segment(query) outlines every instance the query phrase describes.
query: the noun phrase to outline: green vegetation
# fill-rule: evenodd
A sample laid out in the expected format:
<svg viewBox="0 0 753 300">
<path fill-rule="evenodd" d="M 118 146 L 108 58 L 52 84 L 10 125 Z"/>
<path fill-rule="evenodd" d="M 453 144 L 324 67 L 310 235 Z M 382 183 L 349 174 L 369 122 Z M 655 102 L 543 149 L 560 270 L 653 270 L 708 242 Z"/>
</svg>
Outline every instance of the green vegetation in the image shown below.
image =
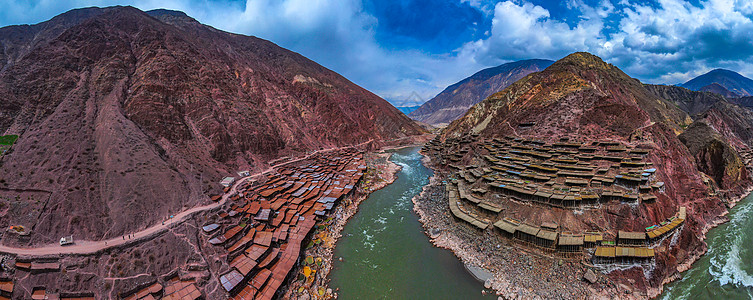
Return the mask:
<svg viewBox="0 0 753 300">
<path fill-rule="evenodd" d="M 6 145 L 10 146 L 14 144 L 18 138 L 18 135 L 6 135 L 4 136 L 0 136 L 0 145 Z"/>
</svg>

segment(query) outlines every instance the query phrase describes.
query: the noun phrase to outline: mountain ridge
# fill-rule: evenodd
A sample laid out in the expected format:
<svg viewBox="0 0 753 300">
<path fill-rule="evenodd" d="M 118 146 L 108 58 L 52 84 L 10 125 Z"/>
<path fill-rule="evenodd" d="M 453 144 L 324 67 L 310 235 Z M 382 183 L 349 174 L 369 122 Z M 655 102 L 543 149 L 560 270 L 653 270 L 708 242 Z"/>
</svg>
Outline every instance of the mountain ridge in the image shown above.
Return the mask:
<svg viewBox="0 0 753 300">
<path fill-rule="evenodd" d="M 538 59 L 530 59 L 500 65 L 482 70 L 446 88 L 439 94 L 408 115 L 415 120 L 435 125 L 439 125 L 450 122 L 462 116 L 468 108 L 484 99 L 490 95 L 508 86 L 529 73 L 539 71 L 550 65 L 554 61 Z"/>
<path fill-rule="evenodd" d="M 719 88 L 712 84 L 716 84 L 725 89 L 735 97 L 749 96 L 753 96 L 753 80 L 750 79 L 734 71 L 723 69 L 715 69 L 704 74 L 694 78 L 681 85 L 691 90 L 698 91 L 720 91 Z"/>
<path fill-rule="evenodd" d="M 0 188 L 45 190 L 51 193 L 43 207 L 29 207 L 40 211 L 38 217 L 17 213 L 3 217 L 0 225 L 22 224 L 33 230 L 35 244 L 56 242 L 61 235 L 73 234 L 82 239 L 102 239 L 133 231 L 158 222 L 161 217 L 208 201 L 208 194 L 220 192 L 219 180 L 240 170 L 263 171 L 273 158 L 299 156 L 316 150 L 359 144 L 372 148 L 391 143 L 406 142 L 427 132 L 384 100 L 334 72 L 296 53 L 259 38 L 223 32 L 201 24 L 183 14 L 166 11 L 144 12 L 128 6 L 76 10 L 36 25 L 0 28 L 0 44 L 7 45 L 21 39 L 5 53 L 0 79 L 0 132 L 20 135 L 11 153 L 2 156 Z M 25 243 L 5 239 L 4 243 Z"/>
</svg>

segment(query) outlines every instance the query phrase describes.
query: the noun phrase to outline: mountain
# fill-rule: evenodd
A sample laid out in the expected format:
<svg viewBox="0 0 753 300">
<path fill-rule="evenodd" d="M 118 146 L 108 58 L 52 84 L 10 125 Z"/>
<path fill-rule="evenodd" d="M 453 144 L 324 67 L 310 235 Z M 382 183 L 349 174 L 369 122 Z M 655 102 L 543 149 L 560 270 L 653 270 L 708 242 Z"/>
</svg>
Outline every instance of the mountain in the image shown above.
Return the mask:
<svg viewBox="0 0 753 300">
<path fill-rule="evenodd" d="M 666 127 L 681 133 L 681 127 L 692 122 L 688 115 L 671 103 L 660 99 L 641 84 L 638 80 L 631 78 L 617 68 L 588 53 L 574 53 L 553 64 L 543 71 L 529 75 L 471 108 L 465 116 L 449 125 L 446 132 L 459 134 L 466 132 L 474 132 L 482 135 L 495 136 L 520 133 L 519 124 L 536 124 L 520 130 L 550 135 L 618 137 L 627 138 L 638 128 L 649 126 L 654 122 L 663 122 Z"/>
<path fill-rule="evenodd" d="M 397 107 L 397 109 L 401 111 L 403 113 L 407 115 L 419 108 L 421 106 L 403 106 L 401 107 Z"/>
<path fill-rule="evenodd" d="M 728 98 L 732 98 L 741 97 L 737 93 L 731 92 L 721 85 L 715 82 L 710 84 L 699 89 L 699 91 L 704 92 L 708 92 L 718 94 L 724 97 Z"/>
<path fill-rule="evenodd" d="M 649 150 L 648 158 L 656 169 L 657 180 L 664 183 L 664 189 L 657 196 L 657 201 L 630 207 L 608 205 L 581 215 L 572 211 L 557 212 L 559 220 L 566 220 L 570 227 L 590 227 L 598 220 L 606 230 L 644 231 L 645 227 L 660 223 L 682 206 L 687 207 L 689 220 L 682 231 L 670 245 L 657 250 L 655 267 L 647 274 L 640 268 L 611 272 L 609 277 L 651 297 L 658 295 L 667 279 L 678 275 L 678 266 L 692 261 L 706 251 L 706 245 L 702 240 L 702 232 L 709 226 L 716 223 L 727 210 L 725 203 L 742 196 L 751 184 L 751 179 L 739 152 L 744 146 L 728 137 L 745 138 L 745 116 L 733 116 L 742 110 L 728 109 L 722 97 L 708 93 L 694 94 L 682 88 L 664 90 L 660 87 L 648 87 L 630 77 L 614 66 L 589 53 L 574 53 L 556 62 L 541 72 L 530 74 L 501 91 L 492 95 L 473 107 L 461 118 L 447 126 L 438 138 L 444 141 L 484 140 L 513 136 L 551 142 L 566 139 L 580 141 L 614 141 Z M 529 218 L 544 218 L 554 213 L 549 209 L 532 210 L 524 213 Z M 695 122 L 681 107 L 691 111 L 702 111 Z M 471 146 L 472 151 L 484 151 L 482 146 Z M 678 94 L 676 103 L 665 99 Z M 670 96 L 658 96 L 656 90 Z"/>
<path fill-rule="evenodd" d="M 499 66 L 482 70 L 467 78 L 446 88 L 445 90 L 408 115 L 415 120 L 434 125 L 441 125 L 452 121 L 462 116 L 470 107 L 486 98 L 490 95 L 503 89 L 523 77 L 533 72 L 539 72 L 554 62 L 549 60 L 532 59 L 503 64 Z"/>
<path fill-rule="evenodd" d="M 300 55 L 262 39 L 224 32 L 199 23 L 181 12 L 162 10 L 144 12 L 132 7 L 75 9 L 40 24 L 0 28 L 0 43 L 4 50 L 0 61 L 0 133 L 20 135 L 12 150 L 0 160 L 0 192 L 9 199 L 17 198 L 13 193 L 35 193 L 39 195 L 0 218 L 0 226 L 23 225 L 32 230 L 34 244 L 54 243 L 63 235 L 74 234 L 77 239 L 97 239 L 116 236 L 159 222 L 159 218 L 208 201 L 208 195 L 220 191 L 219 180 L 240 170 L 264 170 L 271 159 L 304 154 L 317 149 L 368 143 L 375 147 L 396 139 L 407 140 L 426 131 L 387 102 L 336 73 Z"/>
<path fill-rule="evenodd" d="M 719 87 L 714 86 L 713 84 L 717 84 L 726 90 L 732 93 L 737 97 L 744 96 L 753 96 L 753 80 L 745 77 L 733 71 L 722 69 L 716 69 L 699 76 L 681 85 L 691 90 L 698 91 L 711 91 L 720 90 Z"/>
<path fill-rule="evenodd" d="M 739 98 L 727 99 L 719 94 L 708 92 L 700 92 L 692 91 L 682 87 L 658 85 L 647 85 L 645 87 L 663 99 L 673 103 L 686 112 L 693 116 L 694 122 L 709 122 L 710 126 L 717 132 L 724 136 L 725 140 L 730 142 L 740 148 L 753 146 L 753 132 L 751 128 L 753 125 L 753 111 L 744 107 L 744 98 Z"/>
<path fill-rule="evenodd" d="M 700 171 L 714 179 L 717 184 L 725 189 L 732 187 L 737 183 L 746 180 L 748 173 L 738 151 L 753 146 L 753 111 L 729 102 L 720 94 L 709 92 L 699 92 L 676 86 L 650 85 L 644 86 L 661 98 L 676 104 L 680 108 L 693 116 L 694 121 L 683 133 L 678 136 L 682 143 L 685 144 L 695 159 Z"/>
<path fill-rule="evenodd" d="M 658 97 L 659 97 L 677 105 L 680 109 L 692 116 L 704 112 L 709 109 L 715 104 L 721 101 L 725 101 L 725 98 L 720 94 L 709 92 L 703 92 L 693 91 L 686 88 L 676 86 L 644 84 L 644 87 Z"/>
<path fill-rule="evenodd" d="M 753 109 L 753 96 L 746 96 L 748 97 L 731 98 L 730 101 L 739 105 L 746 108 Z"/>
</svg>

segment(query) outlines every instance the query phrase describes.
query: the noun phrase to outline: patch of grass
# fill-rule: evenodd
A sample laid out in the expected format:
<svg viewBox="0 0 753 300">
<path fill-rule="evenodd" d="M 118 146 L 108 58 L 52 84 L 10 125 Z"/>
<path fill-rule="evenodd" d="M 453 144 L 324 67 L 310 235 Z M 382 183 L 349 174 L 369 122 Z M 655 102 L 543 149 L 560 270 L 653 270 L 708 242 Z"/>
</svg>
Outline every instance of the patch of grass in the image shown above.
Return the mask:
<svg viewBox="0 0 753 300">
<path fill-rule="evenodd" d="M 6 145 L 10 146 L 14 144 L 18 138 L 18 135 L 6 135 L 4 136 L 0 136 L 0 145 Z"/>
</svg>

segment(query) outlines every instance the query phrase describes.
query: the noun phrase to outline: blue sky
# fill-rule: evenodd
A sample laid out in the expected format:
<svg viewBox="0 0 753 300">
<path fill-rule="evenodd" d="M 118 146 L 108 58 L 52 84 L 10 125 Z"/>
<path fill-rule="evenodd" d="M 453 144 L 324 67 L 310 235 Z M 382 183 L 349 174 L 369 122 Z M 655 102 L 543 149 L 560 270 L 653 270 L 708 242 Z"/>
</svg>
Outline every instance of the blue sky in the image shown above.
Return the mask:
<svg viewBox="0 0 753 300">
<path fill-rule="evenodd" d="M 411 105 L 431 98 L 447 86 L 483 68 L 521 59 L 543 58 L 556 60 L 574 51 L 588 51 L 619 67 L 632 76 L 649 83 L 680 83 L 715 68 L 727 68 L 753 78 L 753 0 L 697 0 L 691 1 L 663 0 L 650 2 L 622 0 L 596 0 L 532 1 L 442 0 L 104 0 L 3 0 L 3 8 L 0 12 L 0 26 L 41 22 L 72 8 L 91 6 L 132 5 L 144 10 L 163 8 L 181 10 L 203 23 L 228 31 L 258 36 L 300 53 L 337 72 L 397 105 Z"/>
</svg>

